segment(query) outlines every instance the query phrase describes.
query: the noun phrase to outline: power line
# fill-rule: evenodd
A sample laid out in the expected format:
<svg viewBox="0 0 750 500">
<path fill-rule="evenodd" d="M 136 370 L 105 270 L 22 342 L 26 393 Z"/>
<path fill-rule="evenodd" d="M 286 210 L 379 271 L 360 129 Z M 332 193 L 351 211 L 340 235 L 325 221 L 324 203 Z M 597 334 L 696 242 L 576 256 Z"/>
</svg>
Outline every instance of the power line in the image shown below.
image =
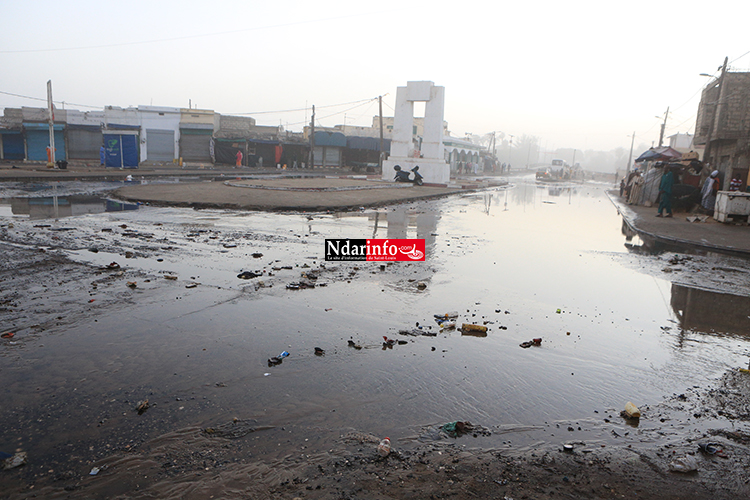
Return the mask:
<svg viewBox="0 0 750 500">
<path fill-rule="evenodd" d="M 749 51 L 745 53 L 731 61 L 728 63 L 730 64 L 736 61 L 749 54 L 750 54 L 750 51 Z"/>
<path fill-rule="evenodd" d="M 372 98 L 374 99 L 369 99 L 365 102 L 363 102 L 352 107 L 332 114 L 321 117 L 316 117 L 316 121 L 318 121 L 329 118 L 334 116 L 343 114 L 351 110 L 365 105 L 367 102 L 377 100 L 377 98 Z M 298 122 L 289 124 L 287 125 L 294 125 L 307 124 L 307 122 Z"/>
<path fill-rule="evenodd" d="M 377 11 L 372 12 L 333 17 L 324 18 L 272 25 L 263 26 L 203 34 L 189 35 L 177 37 L 140 41 L 85 46 L 39 49 L 9 50 L 0 50 L 0 53 L 27 53 L 50 52 L 70 51 L 138 45 L 202 38 L 270 29 L 282 28 L 286 27 L 352 18 L 384 13 L 390 11 Z"/>
<path fill-rule="evenodd" d="M 0 91 L 0 94 L 3 94 L 11 96 L 40 101 L 47 102 L 47 98 L 41 98 L 17 94 L 3 91 Z M 54 101 L 53 99 L 53 103 L 63 104 L 67 104 L 75 106 L 96 109 L 100 109 L 104 107 L 100 106 L 93 106 L 74 103 L 66 101 Z"/>
<path fill-rule="evenodd" d="M 270 114 L 278 113 L 295 112 L 304 111 L 310 108 L 307 107 L 303 108 L 300 108 L 284 110 L 272 111 L 260 111 L 256 112 L 236 113 L 230 113 L 233 115 L 247 115 Z M 322 109 L 327 108 L 347 105 L 359 103 L 368 102 L 378 98 L 369 98 L 360 100 L 343 103 L 327 105 L 317 106 L 318 109 Z"/>
</svg>

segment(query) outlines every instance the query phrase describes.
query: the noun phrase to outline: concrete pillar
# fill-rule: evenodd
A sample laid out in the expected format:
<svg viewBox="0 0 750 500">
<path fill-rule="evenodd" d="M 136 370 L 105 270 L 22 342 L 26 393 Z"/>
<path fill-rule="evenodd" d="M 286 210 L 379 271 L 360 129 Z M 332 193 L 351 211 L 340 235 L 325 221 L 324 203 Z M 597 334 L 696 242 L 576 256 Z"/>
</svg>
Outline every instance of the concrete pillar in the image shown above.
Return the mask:
<svg viewBox="0 0 750 500">
<path fill-rule="evenodd" d="M 412 150 L 413 150 L 412 141 L 413 134 L 412 134 L 414 118 L 414 102 L 407 99 L 408 90 L 407 87 L 397 87 L 396 103 L 390 155 L 398 157 L 409 157 Z"/>
<path fill-rule="evenodd" d="M 430 99 L 426 104 L 425 108 L 424 127 L 424 134 L 422 144 L 422 154 L 425 158 L 444 159 L 443 146 L 444 97 L 444 87 L 431 86 Z"/>
</svg>

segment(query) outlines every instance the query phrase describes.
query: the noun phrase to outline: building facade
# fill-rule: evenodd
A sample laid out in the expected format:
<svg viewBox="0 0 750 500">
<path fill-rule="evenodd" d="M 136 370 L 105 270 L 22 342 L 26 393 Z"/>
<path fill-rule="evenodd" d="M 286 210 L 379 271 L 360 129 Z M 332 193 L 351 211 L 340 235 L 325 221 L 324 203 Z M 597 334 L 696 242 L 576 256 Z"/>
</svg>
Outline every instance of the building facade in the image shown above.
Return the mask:
<svg viewBox="0 0 750 500">
<path fill-rule="evenodd" d="M 750 72 L 735 72 L 727 71 L 725 66 L 720 76 L 709 84 L 703 91 L 697 117 L 694 144 L 705 147 L 703 160 L 710 164 L 710 168 L 719 170 L 722 182 L 721 189 L 727 190 L 731 179 L 737 177 L 741 178 L 743 191 L 747 188 L 748 170 L 750 163 Z"/>
</svg>

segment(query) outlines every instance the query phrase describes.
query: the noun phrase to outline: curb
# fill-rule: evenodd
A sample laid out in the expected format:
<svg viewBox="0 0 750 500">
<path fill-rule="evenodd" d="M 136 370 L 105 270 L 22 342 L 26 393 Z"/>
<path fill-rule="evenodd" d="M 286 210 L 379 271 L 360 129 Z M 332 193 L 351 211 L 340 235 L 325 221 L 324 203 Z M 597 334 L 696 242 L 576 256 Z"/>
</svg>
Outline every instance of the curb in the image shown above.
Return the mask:
<svg viewBox="0 0 750 500">
<path fill-rule="evenodd" d="M 629 210 L 618 201 L 613 198 L 609 191 L 605 191 L 605 193 L 622 217 L 627 226 L 633 231 L 639 235 L 644 235 L 658 242 L 675 244 L 736 255 L 746 257 L 750 257 L 750 250 L 740 249 L 736 247 L 728 247 L 720 245 L 715 245 L 693 240 L 687 240 L 675 237 L 658 234 L 639 229 L 633 220 L 636 214 Z"/>
</svg>

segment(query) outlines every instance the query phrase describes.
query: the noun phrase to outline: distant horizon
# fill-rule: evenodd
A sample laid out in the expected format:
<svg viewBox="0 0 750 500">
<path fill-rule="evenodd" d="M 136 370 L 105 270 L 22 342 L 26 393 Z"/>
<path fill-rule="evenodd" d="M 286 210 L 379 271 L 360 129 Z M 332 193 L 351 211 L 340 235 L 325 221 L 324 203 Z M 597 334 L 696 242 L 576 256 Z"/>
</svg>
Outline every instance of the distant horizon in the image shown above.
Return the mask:
<svg viewBox="0 0 750 500">
<path fill-rule="evenodd" d="M 338 124 L 368 126 L 378 107 L 377 96 L 383 96 L 383 114 L 393 114 L 396 88 L 414 80 L 428 80 L 445 88 L 445 116 L 455 137 L 501 133 L 508 137 L 534 137 L 543 150 L 613 151 L 629 147 L 634 131 L 636 145 L 657 143 L 662 123 L 667 137 L 676 133 L 693 133 L 701 92 L 717 75 L 726 56 L 732 71 L 750 71 L 750 51 L 744 16 L 724 14 L 736 10 L 735 3 L 722 0 L 709 11 L 638 0 L 623 6 L 590 1 L 487 4 L 470 0 L 463 3 L 382 0 L 376 4 L 324 0 L 314 3 L 292 0 L 284 5 L 226 0 L 213 9 L 193 0 L 133 1 L 127 7 L 90 0 L 41 1 L 4 3 L 0 28 L 0 107 L 45 106 L 47 81 L 52 79 L 54 99 L 81 110 L 148 105 L 211 109 L 224 115 L 254 116 L 258 124 L 298 131 L 309 121 L 311 105 L 316 105 L 317 126 L 332 127 Z M 673 30 L 649 28 L 647 19 L 668 19 L 671 26 L 706 25 L 699 44 L 689 48 L 676 47 Z M 721 26 L 721 36 L 711 36 L 711 26 Z"/>
</svg>

